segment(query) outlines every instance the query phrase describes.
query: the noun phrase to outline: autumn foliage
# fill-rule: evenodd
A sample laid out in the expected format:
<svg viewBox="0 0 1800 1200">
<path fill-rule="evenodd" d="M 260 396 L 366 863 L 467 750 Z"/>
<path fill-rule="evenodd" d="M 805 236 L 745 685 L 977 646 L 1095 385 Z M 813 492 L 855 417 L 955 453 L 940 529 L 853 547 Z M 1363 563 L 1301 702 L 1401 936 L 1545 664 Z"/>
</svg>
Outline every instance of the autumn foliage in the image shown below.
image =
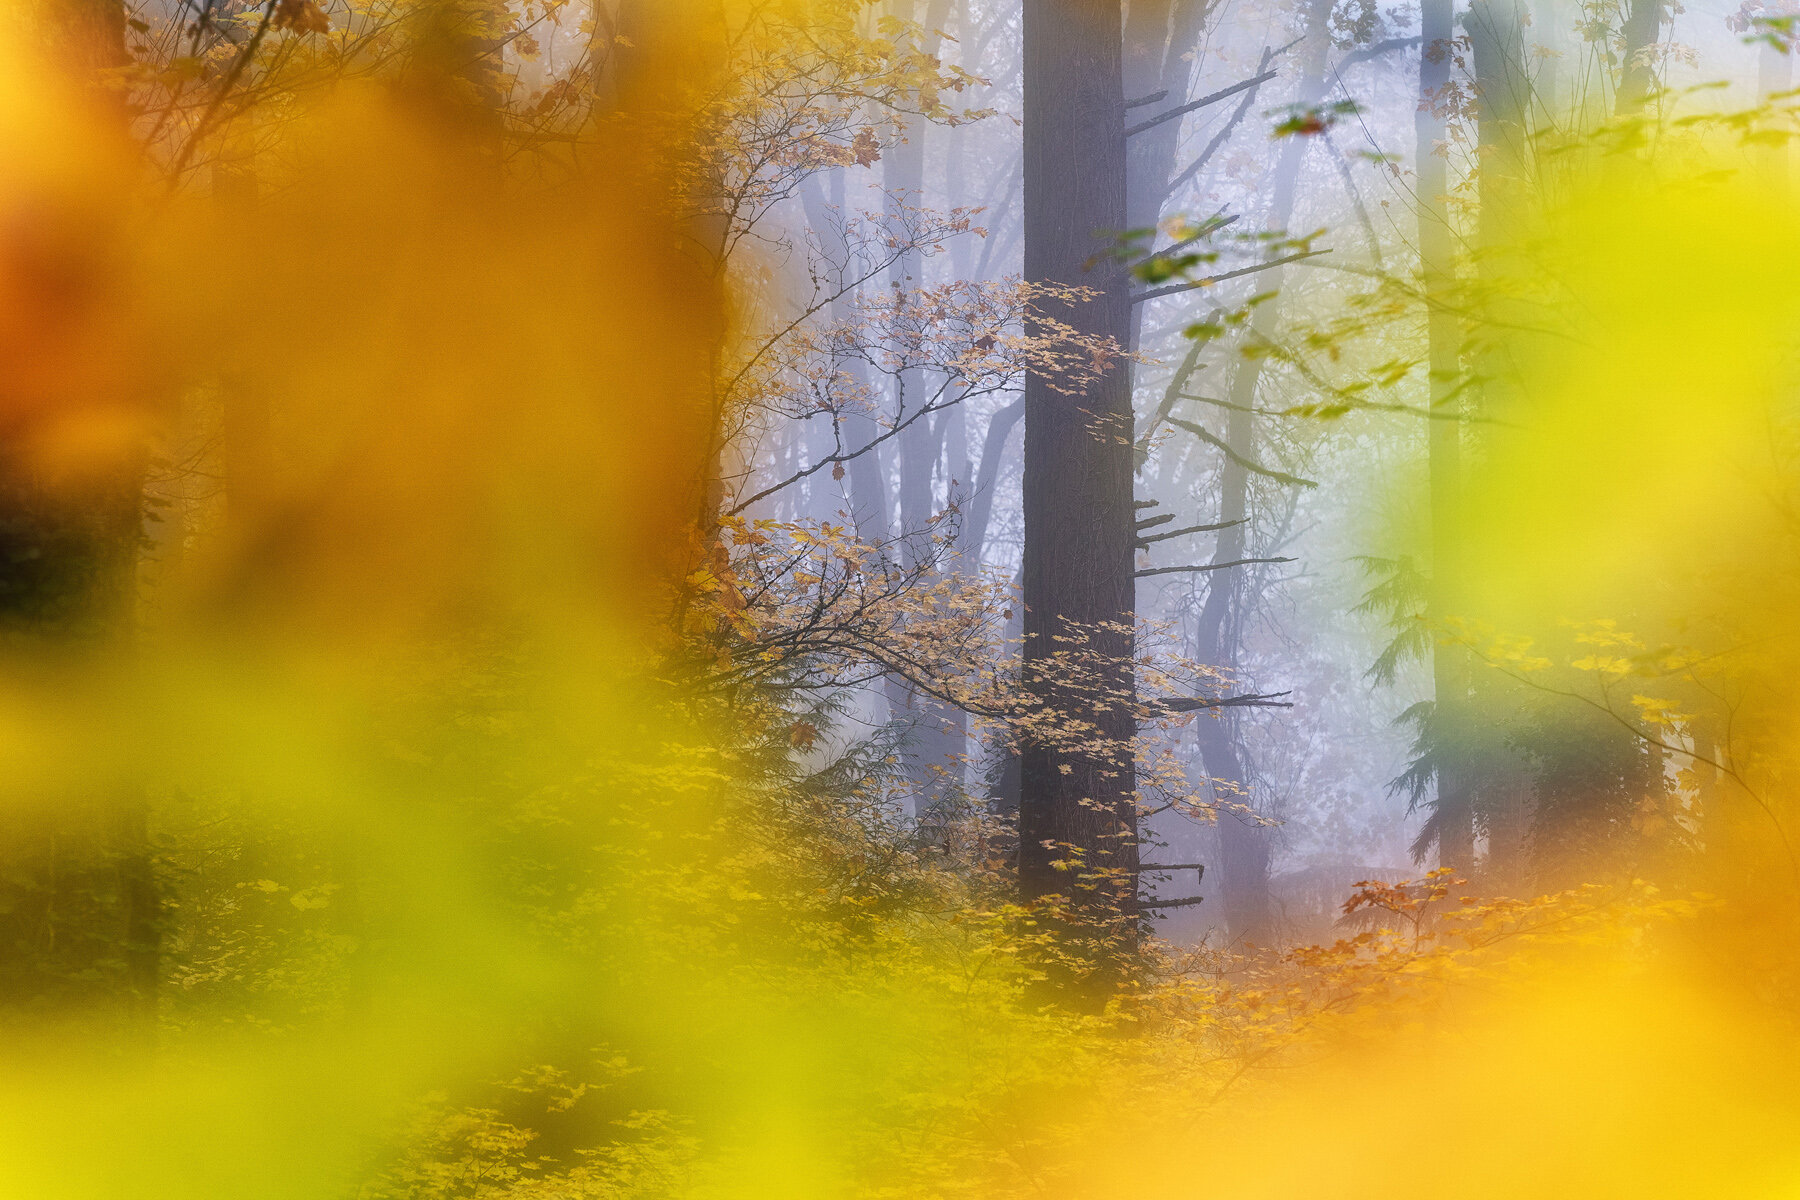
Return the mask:
<svg viewBox="0 0 1800 1200">
<path fill-rule="evenodd" d="M 57 4 L 9 18 L 0 67 L 0 777 L 1 1193 L 36 1198 L 1129 1197 L 1787 1195 L 1795 1184 L 1795 933 L 1793 612 L 1792 215 L 1760 193 L 1713 185 L 1696 148 L 1664 191 L 1549 206 L 1531 247 L 1567 270 L 1503 284 L 1552 314 L 1513 342 L 1525 391 L 1557 402 L 1493 440 L 1468 489 L 1475 602 L 1439 621 L 1395 555 L 1373 605 L 1400 638 L 1389 666 L 1449 646 L 1469 654 L 1540 793 L 1576 811 L 1514 860 L 1357 882 L 1318 944 L 1145 945 L 1102 996 L 1066 997 L 1136 906 L 1099 921 L 1017 892 L 1014 818 L 959 764 L 922 781 L 898 733 L 854 733 L 856 688 L 961 715 L 968 744 L 1000 757 L 1026 743 L 1131 759 L 1143 812 L 1260 819 L 1186 766 L 1177 740 L 1238 685 L 1144 621 L 1126 690 L 1078 635 L 1021 666 L 1014 581 L 962 552 L 974 489 L 898 531 L 816 498 L 914 426 L 1009 396 L 1033 372 L 1069 389 L 1142 354 L 1052 318 L 1078 291 L 1002 277 L 888 287 L 894 267 L 987 235 L 981 211 L 825 203 L 822 175 L 889 154 L 908 124 L 986 121 L 981 79 L 930 51 L 935 32 L 856 0 L 634 4 L 269 0 L 120 23 L 116 55 L 45 52 Z M 1311 348 L 1349 344 L 1418 307 L 1390 288 Z M 1046 681 L 1140 730 L 1123 745 L 1045 705 Z M 1138 881 L 1059 848 L 1070 891 L 1137 896 Z M 1404 364 L 1318 399 L 1336 420 L 1408 374 Z M 810 202 L 821 220 L 775 251 L 774 214 Z M 1189 331 L 1204 344 L 1247 321 L 1247 304 Z M 1450 747 L 1421 737 L 1420 793 Z M 818 435 L 803 459 L 773 435 L 798 424 Z M 1593 725 L 1536 706 L 1570 699 Z M 1310 111 L 1276 132 L 1324 133 Z M 1694 395 L 1719 419 L 1693 433 Z"/>
</svg>

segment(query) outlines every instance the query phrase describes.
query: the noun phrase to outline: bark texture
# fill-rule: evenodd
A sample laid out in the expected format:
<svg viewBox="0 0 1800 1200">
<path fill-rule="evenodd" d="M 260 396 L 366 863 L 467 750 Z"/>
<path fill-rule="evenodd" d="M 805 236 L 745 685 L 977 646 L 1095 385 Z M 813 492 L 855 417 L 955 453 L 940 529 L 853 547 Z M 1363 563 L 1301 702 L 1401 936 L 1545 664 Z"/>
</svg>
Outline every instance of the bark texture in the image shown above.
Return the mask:
<svg viewBox="0 0 1800 1200">
<path fill-rule="evenodd" d="M 1117 974 L 1135 946 L 1137 831 L 1133 737 L 1134 549 L 1132 419 L 1128 371 L 1118 361 L 1081 394 L 1065 394 L 1066 381 L 1032 375 L 1025 391 L 1023 598 L 1027 678 L 1064 730 L 1089 733 L 1078 746 L 1065 739 L 1029 738 L 1021 757 L 1020 882 L 1026 898 L 1061 895 L 1111 934 L 1111 943 L 1092 949 L 1099 979 Z M 1028 0 L 1024 14 L 1024 263 L 1027 280 L 1093 288 L 1093 297 L 1058 307 L 1050 314 L 1084 332 L 1129 342 L 1130 303 L 1125 272 L 1102 253 L 1126 223 L 1126 169 L 1119 0 Z"/>
</svg>

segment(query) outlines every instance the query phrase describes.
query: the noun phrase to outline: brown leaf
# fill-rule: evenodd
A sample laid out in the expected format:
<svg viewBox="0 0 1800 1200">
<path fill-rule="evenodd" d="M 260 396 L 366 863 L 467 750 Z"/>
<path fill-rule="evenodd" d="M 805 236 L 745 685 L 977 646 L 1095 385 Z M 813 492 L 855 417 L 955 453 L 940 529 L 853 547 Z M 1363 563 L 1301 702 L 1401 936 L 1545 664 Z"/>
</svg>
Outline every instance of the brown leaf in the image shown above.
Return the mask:
<svg viewBox="0 0 1800 1200">
<path fill-rule="evenodd" d="M 872 129 L 864 128 L 858 130 L 851 144 L 851 150 L 858 165 L 865 167 L 874 165 L 881 157 L 880 143 Z"/>
<path fill-rule="evenodd" d="M 328 33 L 330 29 L 330 20 L 314 0 L 279 0 L 271 24 L 278 29 L 291 29 L 302 35 L 314 33 Z"/>
</svg>

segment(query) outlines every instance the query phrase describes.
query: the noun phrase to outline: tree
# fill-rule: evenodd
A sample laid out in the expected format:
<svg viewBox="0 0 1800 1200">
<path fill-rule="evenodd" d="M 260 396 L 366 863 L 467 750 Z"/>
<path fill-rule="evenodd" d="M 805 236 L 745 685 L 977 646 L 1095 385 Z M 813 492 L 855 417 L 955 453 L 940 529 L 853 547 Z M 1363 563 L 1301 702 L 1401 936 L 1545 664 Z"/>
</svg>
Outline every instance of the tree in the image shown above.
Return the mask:
<svg viewBox="0 0 1800 1200">
<path fill-rule="evenodd" d="M 1418 111 L 1415 118 L 1415 170 L 1418 183 L 1417 220 L 1421 281 L 1425 304 L 1430 414 L 1427 428 L 1432 567 L 1427 623 L 1436 628 L 1458 610 L 1460 530 L 1456 515 L 1460 499 L 1463 388 L 1460 367 L 1460 330 L 1451 304 L 1456 275 L 1453 234 L 1448 207 L 1448 152 L 1444 115 L 1449 96 L 1453 27 L 1452 0 L 1422 0 Z M 1473 831 L 1467 774 L 1454 749 L 1465 739 L 1469 685 L 1467 654 L 1460 646 L 1434 643 L 1431 655 L 1435 703 L 1430 719 L 1436 793 L 1430 817 L 1413 852 L 1418 855 L 1435 842 L 1439 864 L 1465 874 L 1473 865 Z"/>
<path fill-rule="evenodd" d="M 1521 321 L 1515 298 L 1526 270 L 1517 252 L 1531 190 L 1529 140 L 1531 83 L 1526 73 L 1523 33 L 1526 13 L 1518 0 L 1475 0 L 1464 19 L 1469 41 L 1478 131 L 1475 173 L 1479 200 L 1474 255 L 1480 314 L 1468 356 L 1475 410 L 1487 421 L 1515 420 L 1529 398 L 1522 396 L 1514 351 L 1520 341 L 1509 328 Z M 1468 794 L 1475 832 L 1484 835 L 1487 843 L 1482 869 L 1490 879 L 1516 879 L 1526 873 L 1533 805 L 1529 767 L 1508 718 L 1519 706 L 1507 687 L 1488 672 L 1472 677 L 1472 716 L 1451 727 L 1450 751 L 1468 774 Z"/>
<path fill-rule="evenodd" d="M 1181 117 L 1167 115 L 1178 110 L 1194 110 L 1187 97 L 1198 72 L 1199 49 L 1209 18 L 1218 13 L 1217 5 L 1209 0 L 1159 0 L 1129 5 L 1124 32 L 1124 71 L 1129 120 L 1136 131 L 1128 136 L 1127 229 L 1142 230 L 1157 225 L 1167 201 L 1180 141 Z M 1197 161 L 1182 173 L 1190 178 L 1203 164 Z M 1254 82 L 1244 91 L 1254 94 Z"/>
<path fill-rule="evenodd" d="M 926 818 L 960 789 L 966 738 L 966 716 L 945 703 L 911 692 L 897 680 L 889 679 L 887 693 L 891 715 L 905 717 L 910 729 L 905 760 L 914 794 L 915 817 Z M 898 438 L 895 460 L 901 554 L 907 567 L 915 566 L 929 546 L 935 515 L 934 480 L 946 443 L 947 414 L 936 423 L 916 422 Z M 899 140 L 884 156 L 887 203 L 892 212 L 925 203 L 925 161 L 930 122 L 918 117 L 905 119 Z M 919 53 L 935 61 L 942 47 L 941 27 L 947 22 L 949 0 L 930 0 L 923 13 L 923 29 L 918 39 Z M 924 258 L 915 250 L 896 259 L 888 283 L 895 293 L 912 293 L 923 286 Z M 909 400 L 931 386 L 920 370 L 906 370 L 895 375 L 895 411 L 905 412 Z M 920 13 L 910 0 L 895 4 L 895 17 L 911 22 Z"/>
<path fill-rule="evenodd" d="M 1656 75 L 1655 53 L 1667 0 L 1629 0 L 1621 31 L 1623 42 L 1622 68 L 1616 96 L 1616 112 L 1622 116 L 1634 116 L 1642 110 L 1655 85 Z"/>
<path fill-rule="evenodd" d="M 1129 374 L 1123 361 L 1112 361 L 1092 384 L 1072 392 L 1058 379 L 1033 373 L 1025 384 L 1023 600 L 1026 684 L 1073 737 L 1028 737 L 1021 751 L 1019 883 L 1026 898 L 1065 897 L 1075 914 L 1098 923 L 1100 939 L 1090 955 L 1100 980 L 1117 979 L 1136 940 L 1137 811 L 1135 766 L 1133 429 Z M 1027 282 L 1082 287 L 1088 292 L 1050 311 L 1076 330 L 1124 345 L 1130 341 L 1130 301 L 1125 270 L 1107 255 L 1108 240 L 1126 226 L 1126 181 L 1120 3 L 1116 0 L 1034 0 L 1024 15 L 1024 239 Z"/>
<path fill-rule="evenodd" d="M 1239 359 L 1228 394 L 1223 437 L 1215 439 L 1226 453 L 1220 468 L 1220 532 L 1194 634 L 1195 658 L 1232 674 L 1239 668 L 1244 627 L 1253 601 L 1247 590 L 1245 560 L 1257 558 L 1250 540 L 1252 476 L 1275 477 L 1292 484 L 1292 478 L 1260 466 L 1254 410 L 1268 357 L 1262 350 L 1270 344 L 1280 316 L 1278 296 L 1252 310 L 1244 353 Z M 1226 809 L 1219 817 L 1220 859 L 1219 881 L 1226 925 L 1234 940 L 1267 941 L 1272 917 L 1268 885 L 1271 850 L 1270 829 L 1245 808 L 1249 779 L 1236 708 L 1225 708 L 1214 717 L 1197 720 L 1195 737 L 1204 768 Z M 1326 74 L 1328 0 L 1314 0 L 1306 6 L 1301 80 L 1294 111 L 1307 113 L 1318 105 L 1328 81 Z M 1283 231 L 1292 219 L 1301 167 L 1312 138 L 1292 133 L 1283 144 L 1274 169 L 1267 220 L 1272 229 Z M 1275 265 L 1258 277 L 1261 289 L 1279 294 L 1286 267 Z"/>
</svg>

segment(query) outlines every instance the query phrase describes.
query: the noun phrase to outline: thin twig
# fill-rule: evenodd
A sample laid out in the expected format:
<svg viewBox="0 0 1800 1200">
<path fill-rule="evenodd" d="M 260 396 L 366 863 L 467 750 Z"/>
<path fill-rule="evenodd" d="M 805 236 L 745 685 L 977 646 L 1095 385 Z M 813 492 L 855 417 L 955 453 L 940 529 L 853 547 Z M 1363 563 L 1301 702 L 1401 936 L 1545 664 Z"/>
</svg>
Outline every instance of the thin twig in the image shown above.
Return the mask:
<svg viewBox="0 0 1800 1200">
<path fill-rule="evenodd" d="M 1285 563 L 1297 560 L 1291 557 L 1244 558 L 1217 563 L 1142 569 L 1133 572 L 1137 578 L 1175 573 L 1200 573 L 1220 570 L 1243 565 Z"/>
<path fill-rule="evenodd" d="M 1136 304 L 1152 299 L 1193 290 L 1231 279 L 1331 253 L 1328 248 L 1294 254 L 1196 280 L 1149 290 L 1132 296 L 1131 303 Z"/>
<path fill-rule="evenodd" d="M 1126 129 L 1124 136 L 1128 138 L 1248 89 L 1256 87 L 1275 76 L 1276 72 L 1266 71 L 1258 75 L 1239 82 L 1229 87 L 1166 111 Z"/>
</svg>

